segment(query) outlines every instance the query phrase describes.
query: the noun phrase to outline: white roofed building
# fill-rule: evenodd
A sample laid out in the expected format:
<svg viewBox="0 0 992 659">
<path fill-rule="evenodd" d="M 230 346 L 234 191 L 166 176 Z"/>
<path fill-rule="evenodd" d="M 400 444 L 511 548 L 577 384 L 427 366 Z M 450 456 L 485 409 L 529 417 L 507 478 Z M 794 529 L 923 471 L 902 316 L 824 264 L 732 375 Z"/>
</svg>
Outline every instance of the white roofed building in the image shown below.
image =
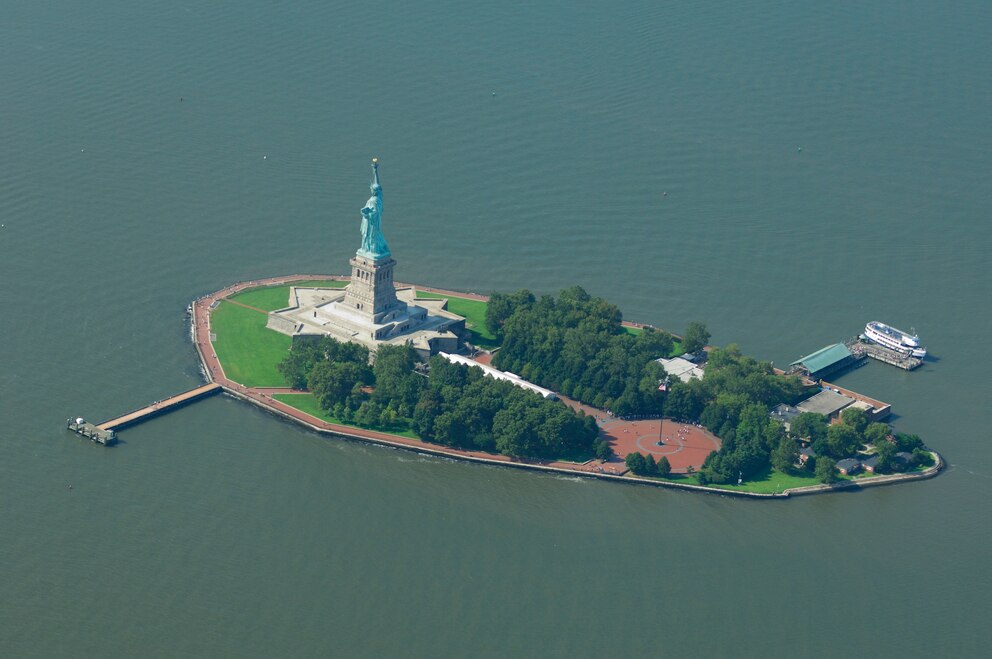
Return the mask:
<svg viewBox="0 0 992 659">
<path fill-rule="evenodd" d="M 702 379 L 704 373 L 703 369 L 689 361 L 681 357 L 677 357 L 669 359 L 663 358 L 655 360 L 663 366 L 667 374 L 678 379 L 683 382 L 687 382 L 693 379 Z"/>
<path fill-rule="evenodd" d="M 491 366 L 482 364 L 464 356 L 455 354 L 451 354 L 444 352 L 438 352 L 440 356 L 453 363 L 482 369 L 485 375 L 494 379 L 510 382 L 516 386 L 532 391 L 542 396 L 543 398 L 552 400 L 557 399 L 557 394 L 554 392 L 527 381 L 512 373 L 502 371 Z"/>
</svg>

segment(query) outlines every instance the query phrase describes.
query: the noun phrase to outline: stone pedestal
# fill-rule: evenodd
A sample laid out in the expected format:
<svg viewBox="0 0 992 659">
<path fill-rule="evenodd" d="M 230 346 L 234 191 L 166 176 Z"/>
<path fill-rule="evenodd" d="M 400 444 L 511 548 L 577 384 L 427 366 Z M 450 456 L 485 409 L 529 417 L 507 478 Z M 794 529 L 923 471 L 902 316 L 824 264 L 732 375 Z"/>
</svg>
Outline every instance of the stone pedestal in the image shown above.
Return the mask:
<svg viewBox="0 0 992 659">
<path fill-rule="evenodd" d="M 357 255 L 349 260 L 352 268 L 351 280 L 346 290 L 343 306 L 368 319 L 371 323 L 378 324 L 384 322 L 390 314 L 406 306 L 397 300 L 393 278 L 393 271 L 396 261 L 390 257 L 375 260 Z"/>
</svg>

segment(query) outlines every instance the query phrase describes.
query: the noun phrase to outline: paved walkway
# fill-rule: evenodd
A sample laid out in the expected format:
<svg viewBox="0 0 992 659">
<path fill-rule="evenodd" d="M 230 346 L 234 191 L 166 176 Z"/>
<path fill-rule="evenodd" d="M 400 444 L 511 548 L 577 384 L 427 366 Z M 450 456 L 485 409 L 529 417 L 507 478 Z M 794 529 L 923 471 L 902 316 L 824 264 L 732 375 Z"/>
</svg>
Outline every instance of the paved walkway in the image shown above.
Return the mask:
<svg viewBox="0 0 992 659">
<path fill-rule="evenodd" d="M 461 458 L 556 469 L 591 474 L 621 474 L 627 470 L 622 464 L 603 464 L 596 460 L 581 464 L 564 462 L 525 460 L 479 451 L 468 451 L 425 442 L 419 440 L 371 430 L 329 423 L 272 398 L 273 394 L 294 393 L 307 393 L 289 388 L 271 387 L 247 387 L 227 377 L 210 340 L 210 313 L 218 302 L 247 289 L 309 279 L 320 280 L 334 279 L 343 280 L 348 278 L 325 275 L 290 275 L 286 276 L 241 282 L 198 299 L 193 305 L 194 341 L 208 378 L 224 387 L 226 391 L 314 428 L 349 437 L 431 453 Z M 468 294 L 432 288 L 417 287 L 421 290 L 466 297 Z M 473 295 L 473 299 L 488 299 L 482 296 Z"/>
<path fill-rule="evenodd" d="M 620 458 L 604 463 L 595 459 L 582 464 L 523 460 L 477 451 L 464 451 L 386 433 L 328 423 L 272 398 L 274 394 L 307 392 L 281 387 L 248 388 L 226 377 L 210 340 L 210 311 L 219 301 L 246 289 L 305 280 L 347 280 L 347 277 L 330 275 L 290 275 L 238 283 L 198 299 L 193 305 L 194 342 L 209 381 L 219 383 L 227 392 L 320 431 L 421 452 L 470 460 L 562 473 L 589 475 L 604 478 L 735 496 L 762 498 L 775 498 L 892 483 L 935 476 L 945 464 L 935 452 L 936 465 L 922 473 L 892 475 L 829 486 L 825 485 L 791 489 L 783 493 L 767 494 L 720 490 L 685 484 L 675 484 L 631 476 Z M 698 427 L 667 420 L 624 421 L 602 411 L 563 397 L 565 403 L 596 417 L 601 430 L 621 456 L 632 446 L 660 455 L 667 455 L 675 468 L 676 460 L 691 459 L 687 464 L 701 464 L 707 453 L 720 447 L 718 438 Z M 424 287 L 418 289 L 448 295 L 487 300 L 485 296 Z M 642 325 L 626 322 L 625 326 L 638 327 Z M 663 446 L 657 443 L 660 436 Z"/>
<path fill-rule="evenodd" d="M 382 432 L 329 423 L 272 398 L 276 394 L 307 392 L 278 387 L 247 387 L 227 377 L 213 347 L 210 337 L 210 312 L 223 300 L 259 311 L 264 311 L 226 298 L 246 290 L 262 286 L 271 286 L 306 280 L 333 280 L 346 281 L 349 277 L 311 274 L 307 275 L 291 275 L 240 282 L 196 300 L 193 305 L 194 342 L 209 380 L 220 384 L 228 392 L 313 428 L 352 438 L 429 453 L 465 459 L 593 475 L 623 476 L 627 471 L 622 459 L 625 453 L 610 461 L 591 460 L 585 463 L 527 460 L 496 454 L 452 448 Z M 601 436 L 612 441 L 614 429 L 621 429 L 626 422 L 610 417 L 603 412 L 563 397 L 565 403 L 595 416 L 601 423 Z M 415 286 L 419 290 L 485 301 L 489 297 L 471 293 L 464 293 L 429 287 Z M 607 417 L 617 422 L 607 429 L 603 422 Z M 634 323 L 624 323 L 634 327 L 641 326 Z M 398 283 L 397 286 L 411 286 Z"/>
</svg>

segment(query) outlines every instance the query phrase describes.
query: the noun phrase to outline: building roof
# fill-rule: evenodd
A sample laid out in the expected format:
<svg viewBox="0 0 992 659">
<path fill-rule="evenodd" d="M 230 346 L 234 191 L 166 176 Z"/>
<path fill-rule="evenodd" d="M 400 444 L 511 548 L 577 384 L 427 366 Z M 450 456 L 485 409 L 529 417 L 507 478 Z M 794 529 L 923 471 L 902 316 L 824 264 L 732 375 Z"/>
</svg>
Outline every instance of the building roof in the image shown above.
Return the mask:
<svg viewBox="0 0 992 659">
<path fill-rule="evenodd" d="M 704 372 L 701 368 L 681 357 L 668 359 L 662 358 L 655 360 L 664 367 L 666 373 L 677 378 L 683 382 L 687 382 L 692 379 L 702 379 Z"/>
<path fill-rule="evenodd" d="M 769 414 L 770 417 L 775 420 L 787 424 L 793 420 L 801 414 L 801 411 L 795 407 L 785 404 L 780 404 L 775 406 Z"/>
<path fill-rule="evenodd" d="M 869 402 L 859 400 L 855 400 L 855 402 L 851 404 L 851 407 L 858 408 L 868 413 L 874 412 L 874 408 Z"/>
<path fill-rule="evenodd" d="M 894 457 L 907 463 L 912 463 L 914 459 L 913 453 L 902 451 L 896 453 Z"/>
<path fill-rule="evenodd" d="M 804 447 L 799 450 L 799 454 L 809 457 L 815 458 L 816 454 L 814 450 L 810 447 Z"/>
<path fill-rule="evenodd" d="M 860 462 L 865 468 L 869 468 L 874 469 L 877 465 L 879 461 L 879 456 L 872 456 Z"/>
<path fill-rule="evenodd" d="M 557 394 L 550 390 L 539 386 L 525 380 L 516 374 L 505 371 L 501 371 L 491 366 L 477 362 L 461 355 L 439 352 L 438 354 L 445 359 L 453 363 L 467 366 L 480 368 L 486 376 L 499 380 L 506 381 L 521 388 L 526 389 L 538 394 L 547 399 L 553 399 L 557 398 Z"/>
<path fill-rule="evenodd" d="M 792 363 L 792 366 L 801 365 L 807 369 L 811 374 L 828 369 L 842 361 L 851 358 L 852 354 L 848 348 L 842 343 L 838 343 L 823 348 L 800 359 Z"/>
<path fill-rule="evenodd" d="M 830 390 L 824 389 L 815 395 L 799 403 L 797 407 L 800 411 L 817 413 L 829 416 L 845 408 L 854 402 L 854 399 Z"/>
<path fill-rule="evenodd" d="M 853 468 L 858 466 L 862 463 L 860 461 L 854 458 L 848 458 L 837 461 L 835 465 L 837 469 L 848 471 Z"/>
</svg>

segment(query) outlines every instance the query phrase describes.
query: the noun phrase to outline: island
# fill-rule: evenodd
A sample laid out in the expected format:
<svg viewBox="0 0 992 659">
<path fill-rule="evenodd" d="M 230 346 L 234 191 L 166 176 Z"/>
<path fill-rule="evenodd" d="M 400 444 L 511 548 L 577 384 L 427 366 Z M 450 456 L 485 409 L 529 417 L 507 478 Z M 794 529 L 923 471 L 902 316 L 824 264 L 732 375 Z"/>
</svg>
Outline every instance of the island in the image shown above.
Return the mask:
<svg viewBox="0 0 992 659">
<path fill-rule="evenodd" d="M 634 483 L 754 497 L 775 498 L 873 486 L 935 476 L 944 461 L 917 436 L 894 432 L 884 421 L 891 407 L 857 393 L 775 369 L 769 364 L 742 354 L 736 346 L 712 347 L 705 324 L 695 321 L 680 336 L 651 326 L 625 321 L 618 307 L 577 287 L 540 297 L 527 290 L 482 296 L 395 282 L 395 262 L 383 232 L 383 195 L 378 161 L 373 159 L 369 201 L 361 210 L 359 247 L 350 261 L 350 275 L 294 275 L 242 282 L 199 298 L 190 305 L 192 336 L 207 380 L 233 395 L 319 432 L 456 459 Z"/>
</svg>

